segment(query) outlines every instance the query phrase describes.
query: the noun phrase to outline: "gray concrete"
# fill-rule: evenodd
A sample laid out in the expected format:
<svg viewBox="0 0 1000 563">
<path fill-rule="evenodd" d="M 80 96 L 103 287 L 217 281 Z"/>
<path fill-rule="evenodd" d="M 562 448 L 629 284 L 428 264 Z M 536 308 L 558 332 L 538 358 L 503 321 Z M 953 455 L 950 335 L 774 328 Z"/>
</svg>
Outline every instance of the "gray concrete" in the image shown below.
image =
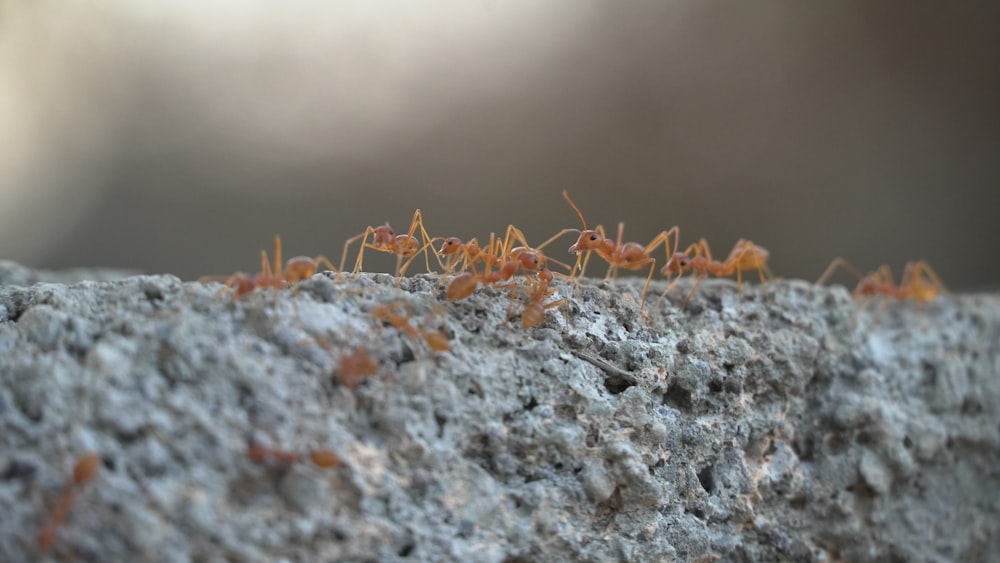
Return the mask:
<svg viewBox="0 0 1000 563">
<path fill-rule="evenodd" d="M 112 282 L 0 287 L 0 561 L 334 561 L 338 560 L 587 561 L 986 561 L 1000 554 L 1000 296 L 949 294 L 923 308 L 894 303 L 873 322 L 877 304 L 861 309 L 845 290 L 790 280 L 746 287 L 742 301 L 730 282 L 706 283 L 684 311 L 677 308 L 684 286 L 646 322 L 638 313 L 635 283 L 555 285 L 570 307 L 549 309 L 543 326 L 525 330 L 518 325 L 521 305 L 501 289 L 483 288 L 464 302 L 443 304 L 433 277 L 405 279 L 400 290 L 388 275 L 365 275 L 347 284 L 319 275 L 293 291 L 263 291 L 238 300 L 218 295 L 219 286 L 183 283 L 171 276 L 135 277 Z M 87 451 L 99 451 L 104 463 L 95 481 L 81 488 L 54 545 L 41 556 L 34 540 L 69 481 L 75 458 Z M 424 341 L 372 320 L 372 305 L 398 299 L 413 304 L 413 327 L 447 332 L 453 351 L 433 353 Z M 250 442 L 298 452 L 330 448 L 344 461 L 338 468 L 248 460 Z M 378 373 L 353 388 L 340 382 L 339 360 L 359 346 L 370 350 L 380 363 Z"/>
</svg>

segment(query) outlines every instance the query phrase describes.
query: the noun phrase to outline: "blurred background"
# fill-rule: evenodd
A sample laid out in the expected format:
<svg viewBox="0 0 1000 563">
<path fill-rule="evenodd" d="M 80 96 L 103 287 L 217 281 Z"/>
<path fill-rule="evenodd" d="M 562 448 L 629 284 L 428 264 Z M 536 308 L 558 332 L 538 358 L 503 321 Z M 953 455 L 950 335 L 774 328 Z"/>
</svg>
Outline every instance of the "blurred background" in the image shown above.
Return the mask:
<svg viewBox="0 0 1000 563">
<path fill-rule="evenodd" d="M 404 232 L 416 207 L 422 209 L 430 235 L 485 236 L 513 222 L 536 244 L 560 229 L 581 225 L 559 193 L 567 188 L 592 225 L 626 223 L 626 239 L 645 243 L 662 230 L 678 224 L 684 245 L 705 236 L 721 256 L 742 236 L 768 247 L 778 276 L 814 279 L 839 254 L 866 271 L 888 262 L 898 273 L 907 260 L 926 258 L 953 289 L 990 289 L 999 285 L 1000 201 L 1000 3 L 885 0 L 879 2 L 690 0 L 611 2 L 592 0 L 477 0 L 327 2 L 242 0 L 139 2 L 127 0 L 0 0 L 0 256 L 37 267 L 111 266 L 172 273 L 186 278 L 258 269 L 258 254 L 280 232 L 287 255 L 323 253 L 338 262 L 345 238 L 387 221 Z M 367 253 L 365 270 L 392 271 L 393 258 Z M 572 235 L 548 250 L 563 259 Z"/>
</svg>

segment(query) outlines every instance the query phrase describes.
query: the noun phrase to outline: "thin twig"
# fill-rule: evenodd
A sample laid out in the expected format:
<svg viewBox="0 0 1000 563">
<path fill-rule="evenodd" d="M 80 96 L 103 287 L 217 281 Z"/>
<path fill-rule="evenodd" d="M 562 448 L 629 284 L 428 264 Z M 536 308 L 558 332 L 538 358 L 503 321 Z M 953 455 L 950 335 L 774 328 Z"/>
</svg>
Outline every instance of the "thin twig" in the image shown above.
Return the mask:
<svg viewBox="0 0 1000 563">
<path fill-rule="evenodd" d="M 593 356 L 573 349 L 572 353 L 578 357 L 605 371 L 607 374 L 619 377 L 632 384 L 636 384 L 636 379 L 634 375 L 612 364 L 601 358 Z"/>
</svg>

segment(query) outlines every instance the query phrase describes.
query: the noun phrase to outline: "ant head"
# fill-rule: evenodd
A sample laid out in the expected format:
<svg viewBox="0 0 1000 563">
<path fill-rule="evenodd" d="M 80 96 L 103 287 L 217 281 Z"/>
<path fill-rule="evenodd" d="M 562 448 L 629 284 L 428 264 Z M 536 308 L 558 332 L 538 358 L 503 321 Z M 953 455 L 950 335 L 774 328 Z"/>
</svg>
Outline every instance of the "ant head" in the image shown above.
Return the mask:
<svg viewBox="0 0 1000 563">
<path fill-rule="evenodd" d="M 525 251 L 517 254 L 517 259 L 520 263 L 521 267 L 528 270 L 538 270 L 541 262 L 536 252 Z"/>
<path fill-rule="evenodd" d="M 681 273 L 681 272 L 689 267 L 691 263 L 691 258 L 686 253 L 680 252 L 676 252 L 669 260 L 662 270 L 664 273 L 669 272 L 673 274 Z"/>
<path fill-rule="evenodd" d="M 576 243 L 569 248 L 568 252 L 575 253 L 597 249 L 602 245 L 604 238 L 601 234 L 594 230 L 582 230 Z"/>
<path fill-rule="evenodd" d="M 438 253 L 443 255 L 452 254 L 459 252 L 463 245 L 461 239 L 454 237 L 450 237 L 445 239 Z"/>
<path fill-rule="evenodd" d="M 553 280 L 553 275 L 551 271 L 547 267 L 543 267 L 538 271 L 537 276 L 539 280 L 545 283 L 551 283 Z"/>
<path fill-rule="evenodd" d="M 373 244 L 377 246 L 385 246 L 391 244 L 396 235 L 394 231 L 387 223 L 386 225 L 374 228 L 373 231 Z"/>
</svg>

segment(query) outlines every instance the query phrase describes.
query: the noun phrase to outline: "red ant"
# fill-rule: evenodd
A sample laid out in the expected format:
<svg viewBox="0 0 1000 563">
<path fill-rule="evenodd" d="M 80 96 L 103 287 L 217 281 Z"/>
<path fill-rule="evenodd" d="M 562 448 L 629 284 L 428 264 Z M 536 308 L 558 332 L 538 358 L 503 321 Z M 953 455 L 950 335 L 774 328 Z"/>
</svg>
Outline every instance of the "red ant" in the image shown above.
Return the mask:
<svg viewBox="0 0 1000 563">
<path fill-rule="evenodd" d="M 578 254 L 577 262 L 572 271 L 576 272 L 578 268 L 582 277 L 592 252 L 610 264 L 606 279 L 614 278 L 619 268 L 628 269 L 640 269 L 648 264 L 650 268 L 643 291 L 640 307 L 641 312 L 655 268 L 656 260 L 649 255 L 661 244 L 665 247 L 666 257 L 669 261 L 670 253 L 669 244 L 671 235 L 674 239 L 673 249 L 675 254 L 678 247 L 679 227 L 674 227 L 667 231 L 662 231 L 645 246 L 634 242 L 622 242 L 624 223 L 619 222 L 617 238 L 614 242 L 606 237 L 603 227 L 599 225 L 593 230 L 588 229 L 583 215 L 564 189 L 563 196 L 578 215 L 583 225 L 583 230 L 575 229 L 564 229 L 538 247 L 542 248 L 570 231 L 580 233 L 576 242 L 567 251 Z"/>
<path fill-rule="evenodd" d="M 492 272 L 493 266 L 502 261 L 502 244 L 496 240 L 495 234 L 491 232 L 488 245 L 484 248 L 478 248 L 477 255 L 472 255 L 467 246 L 466 251 L 466 264 L 471 268 L 472 272 L 465 272 L 453 277 L 446 290 L 446 298 L 453 301 L 463 299 L 471 295 L 480 284 L 489 285 L 499 280 L 501 274 Z M 484 273 L 480 274 L 474 265 L 479 261 L 483 262 Z"/>
<path fill-rule="evenodd" d="M 58 529 L 65 523 L 73 506 L 76 493 L 87 483 L 91 481 L 96 477 L 100 462 L 100 456 L 95 453 L 87 453 L 79 458 L 74 467 L 72 481 L 52 512 L 47 522 L 37 536 L 36 540 L 38 547 L 42 550 L 46 550 L 54 543 Z"/>
<path fill-rule="evenodd" d="M 929 264 L 922 260 L 907 263 L 899 285 L 895 285 L 891 270 L 888 265 L 880 266 L 876 271 L 866 275 L 842 258 L 838 257 L 833 260 L 821 277 L 817 280 L 817 284 L 823 284 L 839 268 L 845 269 L 855 275 L 860 280 L 854 292 L 855 297 L 870 297 L 881 296 L 902 300 L 913 299 L 922 305 L 934 299 L 946 290 L 944 285 Z"/>
<path fill-rule="evenodd" d="M 350 238 L 345 242 L 339 271 L 343 272 L 350 245 L 360 239 L 361 245 L 355 264 L 353 274 L 361 272 L 365 248 L 393 254 L 397 256 L 395 275 L 400 276 L 404 275 L 411 262 L 420 252 L 424 253 L 427 271 L 431 270 L 426 248 L 430 245 L 431 240 L 424 227 L 421 212 L 418 208 L 414 213 L 407 235 L 397 235 L 388 223 L 382 226 L 376 227 L 368 226 L 362 233 Z M 414 236 L 419 228 L 423 244 Z M 372 241 L 368 242 L 368 235 L 372 235 Z M 409 258 L 406 262 L 402 262 L 404 258 Z"/>
<path fill-rule="evenodd" d="M 232 289 L 235 297 L 240 297 L 260 288 L 270 287 L 280 289 L 292 284 L 312 277 L 317 271 L 320 265 L 335 272 L 339 272 L 327 258 L 321 255 L 314 258 L 299 256 L 289 259 L 282 270 L 282 245 L 280 236 L 276 235 L 274 243 L 274 268 L 269 263 L 266 251 L 261 250 L 261 273 L 253 276 L 238 272 L 227 279 L 224 284 L 223 292 Z M 199 281 L 211 281 L 213 277 L 203 277 Z"/>
<path fill-rule="evenodd" d="M 546 269 L 547 262 L 551 261 L 570 269 L 569 265 L 547 257 L 539 250 L 529 246 L 523 233 L 515 226 L 509 224 L 502 243 L 495 240 L 495 236 L 491 232 L 489 250 L 480 252 L 477 257 L 484 262 L 484 272 L 480 275 L 475 268 L 475 259 L 470 262 L 472 273 L 464 273 L 453 279 L 446 291 L 446 297 L 451 300 L 462 299 L 471 295 L 479 284 L 493 285 L 510 280 L 521 270 L 528 272 L 539 272 Z M 495 271 L 491 270 L 495 264 L 499 267 Z M 521 246 L 513 247 L 518 242 Z"/>
<path fill-rule="evenodd" d="M 543 301 L 555 291 L 548 289 L 553 279 L 553 274 L 549 269 L 544 269 L 539 271 L 537 276 L 538 280 L 537 285 L 532 292 L 528 303 L 522 312 L 521 319 L 522 327 L 527 328 L 536 326 L 543 321 L 545 312 L 547 309 L 567 303 L 567 299 L 563 298 L 547 303 Z"/>
<path fill-rule="evenodd" d="M 338 366 L 337 375 L 339 381 L 349 389 L 355 389 L 363 380 L 375 375 L 379 369 L 379 364 L 365 348 L 357 348 L 345 355 L 341 358 Z"/>
<path fill-rule="evenodd" d="M 390 304 L 382 304 L 375 306 L 370 313 L 374 318 L 384 321 L 413 338 L 424 340 L 433 351 L 448 351 L 451 347 L 446 335 L 439 331 L 428 331 L 414 327 L 409 323 L 411 316 L 408 304 L 401 302 Z M 396 312 L 400 305 L 406 310 L 403 315 Z"/>
<path fill-rule="evenodd" d="M 742 296 L 742 275 L 744 271 L 756 270 L 762 283 L 772 275 L 766 263 L 770 254 L 767 250 L 745 239 L 740 239 L 724 261 L 713 260 L 708 243 L 705 239 L 701 239 L 696 243 L 692 244 L 683 252 L 675 252 L 660 272 L 665 276 L 680 275 L 687 271 L 692 270 L 698 274 L 697 280 L 682 303 L 682 310 L 694 294 L 701 282 L 710 275 L 720 277 L 737 276 L 738 290 Z M 658 306 L 680 279 L 678 276 L 661 295 Z"/>
<path fill-rule="evenodd" d="M 256 444 L 251 444 L 247 451 L 247 455 L 250 460 L 256 463 L 264 463 L 270 461 L 275 461 L 286 464 L 292 464 L 300 462 L 304 456 L 298 453 L 286 450 L 269 448 Z M 341 462 L 340 458 L 333 452 L 329 450 L 311 450 L 307 455 L 311 462 L 318 467 L 323 468 L 331 468 L 339 466 Z"/>
<path fill-rule="evenodd" d="M 460 264 L 459 273 L 464 273 L 466 269 L 470 268 L 475 272 L 475 264 L 486 260 L 488 253 L 492 251 L 483 249 L 476 238 L 463 242 L 459 237 L 448 237 L 443 239 L 442 247 L 436 251 L 439 256 L 447 256 L 444 275 L 451 274 Z M 490 247 L 494 244 L 491 240 Z M 432 240 L 441 240 L 436 238 Z"/>
</svg>

